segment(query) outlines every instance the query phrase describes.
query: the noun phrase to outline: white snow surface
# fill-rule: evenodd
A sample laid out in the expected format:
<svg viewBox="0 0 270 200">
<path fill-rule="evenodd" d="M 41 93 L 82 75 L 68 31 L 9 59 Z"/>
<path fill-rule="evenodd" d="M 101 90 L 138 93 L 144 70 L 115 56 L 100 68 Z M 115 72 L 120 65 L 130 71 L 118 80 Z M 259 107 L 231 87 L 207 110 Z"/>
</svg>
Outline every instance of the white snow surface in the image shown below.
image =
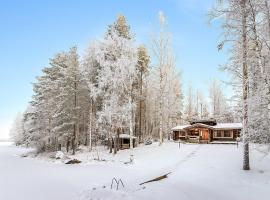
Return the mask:
<svg viewBox="0 0 270 200">
<path fill-rule="evenodd" d="M 200 199 L 209 200 L 238 200 L 242 199 L 249 200 L 253 200 L 257 199 L 264 200 L 269 199 L 270 193 L 270 156 L 263 154 L 256 150 L 254 144 L 251 148 L 251 171 L 242 171 L 242 145 L 239 146 L 226 144 L 180 144 L 172 142 L 167 142 L 160 146 L 156 143 L 150 145 L 138 147 L 132 150 L 125 150 L 119 151 L 117 155 L 110 155 L 106 148 L 100 148 L 91 152 L 83 152 L 69 157 L 79 159 L 83 161 L 81 164 L 67 165 L 63 164 L 61 160 L 49 159 L 44 159 L 43 155 L 37 158 L 25 157 L 19 156 L 28 152 L 28 149 L 20 148 L 10 145 L 0 145 L 0 200 L 61 200 L 120 199 L 120 200 L 127 199 L 131 200 L 138 199 L 146 200 L 150 199 L 191 200 L 196 200 Z M 165 174 L 170 172 L 168 178 L 140 186 L 139 183 L 141 183 Z M 123 180 L 124 188 L 120 185 L 117 191 L 115 183 L 112 189 L 110 188 L 112 177 Z M 128 163 L 131 154 L 134 154 L 134 163 Z M 95 161 L 99 157 L 102 161 Z"/>
</svg>

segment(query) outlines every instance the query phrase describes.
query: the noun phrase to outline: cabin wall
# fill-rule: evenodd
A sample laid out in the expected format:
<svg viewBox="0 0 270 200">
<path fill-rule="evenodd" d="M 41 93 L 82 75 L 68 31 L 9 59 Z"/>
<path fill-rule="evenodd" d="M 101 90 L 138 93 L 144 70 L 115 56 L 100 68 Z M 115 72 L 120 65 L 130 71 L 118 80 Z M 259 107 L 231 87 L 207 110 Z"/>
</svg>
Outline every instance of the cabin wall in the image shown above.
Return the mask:
<svg viewBox="0 0 270 200">
<path fill-rule="evenodd" d="M 177 131 L 173 131 L 173 139 L 174 141 L 179 140 L 186 140 L 187 135 L 186 132 L 181 130 L 182 131 L 179 130 Z"/>
<path fill-rule="evenodd" d="M 223 130 L 214 130 L 213 133 L 213 141 L 236 141 L 236 138 L 239 137 L 240 137 L 240 130 L 230 129 L 231 130 L 225 129 Z"/>
</svg>

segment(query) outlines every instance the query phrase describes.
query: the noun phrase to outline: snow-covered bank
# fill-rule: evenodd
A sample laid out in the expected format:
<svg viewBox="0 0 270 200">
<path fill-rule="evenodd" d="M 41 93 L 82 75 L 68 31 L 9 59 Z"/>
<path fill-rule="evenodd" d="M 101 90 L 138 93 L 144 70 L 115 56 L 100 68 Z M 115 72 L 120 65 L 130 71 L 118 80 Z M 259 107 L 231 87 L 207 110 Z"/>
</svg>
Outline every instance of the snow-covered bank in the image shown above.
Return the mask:
<svg viewBox="0 0 270 200">
<path fill-rule="evenodd" d="M 47 199 L 56 200 L 63 199 L 67 200 L 110 199 L 181 199 L 185 200 L 208 199 L 246 199 L 250 200 L 257 199 L 265 200 L 270 196 L 270 155 L 266 156 L 253 149 L 251 151 L 251 171 L 242 171 L 242 152 L 241 145 L 238 149 L 235 145 L 215 145 L 181 144 L 180 150 L 177 143 L 166 143 L 160 147 L 156 144 L 140 147 L 133 150 L 124 150 L 115 155 L 108 154 L 106 149 L 100 149 L 99 154 L 100 158 L 108 161 L 97 161 L 93 160 L 95 154 L 83 153 L 77 155 L 77 158 L 83 160 L 83 164 L 73 165 L 67 165 L 60 163 L 42 162 L 38 159 L 24 158 L 17 156 L 29 150 L 12 146 L 0 146 L 0 199 L 9 200 L 25 199 L 30 200 L 43 200 Z M 172 171 L 168 178 L 161 181 L 149 183 L 142 186 L 138 184 L 164 174 Z M 110 189 L 111 182 L 114 177 L 123 179 L 124 187 L 123 189 L 120 184 L 118 192 L 116 189 Z M 129 159 L 131 152 L 134 156 L 135 160 L 134 164 L 125 164 Z"/>
<path fill-rule="evenodd" d="M 0 140 L 0 146 L 9 146 L 13 144 L 13 142 L 9 140 Z"/>
</svg>

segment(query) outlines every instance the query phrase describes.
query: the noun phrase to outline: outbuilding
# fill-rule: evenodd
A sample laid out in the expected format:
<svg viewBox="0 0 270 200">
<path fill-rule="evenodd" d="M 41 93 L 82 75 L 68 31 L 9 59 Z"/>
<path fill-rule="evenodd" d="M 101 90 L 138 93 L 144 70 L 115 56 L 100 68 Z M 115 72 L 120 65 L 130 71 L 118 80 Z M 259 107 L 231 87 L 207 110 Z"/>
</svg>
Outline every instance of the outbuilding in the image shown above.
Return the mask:
<svg viewBox="0 0 270 200">
<path fill-rule="evenodd" d="M 119 136 L 115 136 L 117 137 L 113 140 L 115 141 L 117 141 L 115 142 L 119 144 L 119 149 L 129 149 L 130 147 L 130 140 L 132 137 L 133 143 L 133 148 L 136 147 L 137 137 L 133 136 L 131 136 L 128 134 L 119 134 Z"/>
</svg>

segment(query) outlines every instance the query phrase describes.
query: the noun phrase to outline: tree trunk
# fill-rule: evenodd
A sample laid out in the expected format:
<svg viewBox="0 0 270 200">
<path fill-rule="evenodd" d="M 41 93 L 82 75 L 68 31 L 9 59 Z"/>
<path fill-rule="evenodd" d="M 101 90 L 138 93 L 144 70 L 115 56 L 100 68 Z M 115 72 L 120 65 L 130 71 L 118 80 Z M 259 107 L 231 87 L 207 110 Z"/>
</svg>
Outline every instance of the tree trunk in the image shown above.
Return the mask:
<svg viewBox="0 0 270 200">
<path fill-rule="evenodd" d="M 76 119 L 75 120 L 73 126 L 73 131 L 72 146 L 72 154 L 75 155 L 76 147 L 77 128 L 76 126 L 78 126 L 77 111 L 77 78 L 75 74 L 74 89 L 74 114 Z"/>
<path fill-rule="evenodd" d="M 140 75 L 140 92 L 139 107 L 139 142 L 142 142 L 142 70 L 141 68 Z"/>
<path fill-rule="evenodd" d="M 91 99 L 91 107 L 89 113 L 89 151 L 93 150 L 92 149 L 92 104 L 93 106 L 92 101 Z"/>
<path fill-rule="evenodd" d="M 129 100 L 130 112 L 129 123 L 130 139 L 130 147 L 132 150 L 133 146 L 133 115 L 132 100 L 132 94 L 130 94 Z"/>
<path fill-rule="evenodd" d="M 118 153 L 117 152 L 117 138 L 115 136 L 113 140 L 114 154 Z"/>
<path fill-rule="evenodd" d="M 163 99 L 162 89 L 163 79 L 162 69 L 160 67 L 159 71 L 160 69 L 160 76 L 159 95 L 160 93 L 159 100 L 159 141 L 160 139 L 159 144 L 160 146 L 163 142 L 163 117 L 162 113 Z"/>
<path fill-rule="evenodd" d="M 111 135 L 109 135 L 108 144 L 109 142 L 109 153 L 112 153 L 112 151 L 113 139 Z"/>
<path fill-rule="evenodd" d="M 70 141 L 68 137 L 68 139 L 66 143 L 66 150 L 68 154 L 69 151 Z"/>
<path fill-rule="evenodd" d="M 269 6 L 267 0 L 265 0 L 265 4 L 266 10 L 267 14 L 266 12 L 267 16 L 267 21 L 268 23 L 267 22 L 268 26 L 268 31 L 269 43 L 270 41 L 270 11 Z"/>
<path fill-rule="evenodd" d="M 116 148 L 117 146 L 117 151 L 120 150 L 120 139 L 119 135 L 120 133 L 121 132 L 117 131 L 117 144 Z"/>
<path fill-rule="evenodd" d="M 243 170 L 248 170 L 250 169 L 249 160 L 249 148 L 248 127 L 248 76 L 247 57 L 247 17 L 246 4 L 246 0 L 241 0 L 240 5 L 241 3 L 242 17 L 242 50 L 243 54 L 242 56 L 243 62 L 242 60 L 243 80 L 243 143 L 244 147 L 243 152 Z"/>
</svg>

